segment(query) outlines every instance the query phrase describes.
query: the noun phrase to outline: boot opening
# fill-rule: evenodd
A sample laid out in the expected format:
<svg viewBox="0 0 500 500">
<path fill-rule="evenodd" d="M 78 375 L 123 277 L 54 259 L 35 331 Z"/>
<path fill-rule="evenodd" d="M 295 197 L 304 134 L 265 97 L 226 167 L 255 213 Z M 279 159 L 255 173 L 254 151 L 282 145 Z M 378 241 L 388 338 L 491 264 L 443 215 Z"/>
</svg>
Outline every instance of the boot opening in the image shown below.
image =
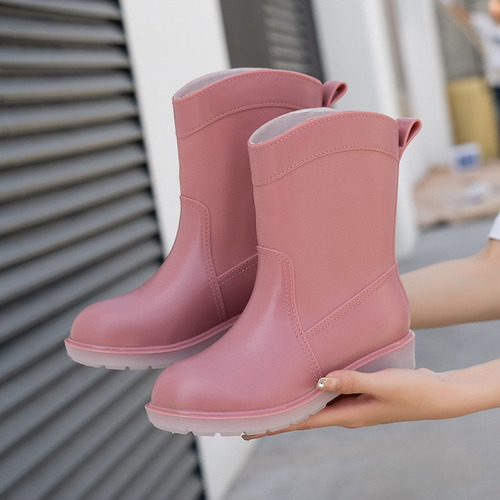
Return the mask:
<svg viewBox="0 0 500 500">
<path fill-rule="evenodd" d="M 243 73 L 256 71 L 255 70 L 259 68 L 236 68 L 216 72 L 200 77 L 190 82 L 183 87 L 174 95 L 174 99 L 179 99 L 208 85 L 210 85 L 230 76 L 232 76 Z"/>
<path fill-rule="evenodd" d="M 295 111 L 278 117 L 261 126 L 250 138 L 249 142 L 252 144 L 259 144 L 276 137 L 284 133 L 294 127 L 310 119 L 329 114 L 335 113 L 336 110 L 324 107 L 322 108 L 312 108 Z"/>
</svg>

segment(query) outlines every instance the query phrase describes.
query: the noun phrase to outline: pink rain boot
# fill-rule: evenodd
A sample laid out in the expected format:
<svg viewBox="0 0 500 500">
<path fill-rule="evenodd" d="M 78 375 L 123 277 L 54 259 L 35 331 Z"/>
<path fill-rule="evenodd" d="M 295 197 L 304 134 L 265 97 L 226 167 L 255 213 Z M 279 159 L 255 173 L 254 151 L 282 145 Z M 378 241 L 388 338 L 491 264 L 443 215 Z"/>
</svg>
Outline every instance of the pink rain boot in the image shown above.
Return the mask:
<svg viewBox="0 0 500 500">
<path fill-rule="evenodd" d="M 208 75 L 189 83 L 176 93 L 173 100 L 180 164 L 181 202 L 181 217 L 176 241 L 167 259 L 155 275 L 139 288 L 125 295 L 95 303 L 82 311 L 74 321 L 70 336 L 66 341 L 67 353 L 76 361 L 85 365 L 118 369 L 131 368 L 163 367 L 201 351 L 220 337 L 235 321 L 246 305 L 254 284 L 257 265 L 254 205 L 247 148 L 247 141 L 252 132 L 271 119 L 294 110 L 316 106 L 331 106 L 347 90 L 343 82 L 329 82 L 324 85 L 314 78 L 294 72 L 264 69 L 233 69 Z"/>
<path fill-rule="evenodd" d="M 399 278 L 394 248 L 398 163 L 405 148 L 422 126 L 418 120 L 404 119 L 396 120 L 377 113 L 314 109 L 293 112 L 265 124 L 251 136 L 249 146 L 257 221 L 258 269 L 255 286 L 247 307 L 230 331 L 218 342 L 203 352 L 163 371 L 153 389 L 152 400 L 146 407 L 150 421 L 160 429 L 181 433 L 236 435 L 243 433 L 255 434 L 285 428 L 322 409 L 336 395 L 316 389 L 317 380 L 334 369 L 378 370 L 388 367 L 414 368 L 414 335 L 409 329 L 409 312 L 406 295 Z"/>
</svg>

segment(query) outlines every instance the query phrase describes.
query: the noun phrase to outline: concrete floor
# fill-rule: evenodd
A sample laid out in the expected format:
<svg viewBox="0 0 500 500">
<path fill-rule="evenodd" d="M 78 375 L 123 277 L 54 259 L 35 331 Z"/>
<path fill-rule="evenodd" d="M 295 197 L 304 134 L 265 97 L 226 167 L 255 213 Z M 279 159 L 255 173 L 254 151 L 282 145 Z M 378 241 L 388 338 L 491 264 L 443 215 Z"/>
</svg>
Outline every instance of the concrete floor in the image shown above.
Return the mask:
<svg viewBox="0 0 500 500">
<path fill-rule="evenodd" d="M 412 500 L 467 500 L 475 498 L 497 500 L 500 496 L 500 408 L 451 420 L 401 423 L 354 430 L 339 428 L 328 428 L 269 437 L 261 440 L 245 469 L 227 496 L 227 500 Z M 468 366 L 500 357 L 500 321 L 471 324 L 417 332 L 417 366 L 441 371 Z M 402 272 L 440 261 L 473 254 L 484 245 L 493 218 L 476 222 L 429 230 L 422 234 L 414 258 L 399 263 Z"/>
</svg>

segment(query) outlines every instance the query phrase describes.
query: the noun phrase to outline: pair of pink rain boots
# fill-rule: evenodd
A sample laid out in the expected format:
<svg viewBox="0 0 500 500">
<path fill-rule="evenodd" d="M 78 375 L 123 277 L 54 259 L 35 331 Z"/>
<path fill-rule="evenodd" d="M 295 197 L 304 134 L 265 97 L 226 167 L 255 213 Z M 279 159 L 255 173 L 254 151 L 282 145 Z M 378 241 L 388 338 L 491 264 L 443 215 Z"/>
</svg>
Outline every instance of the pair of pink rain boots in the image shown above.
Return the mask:
<svg viewBox="0 0 500 500">
<path fill-rule="evenodd" d="M 322 409 L 336 395 L 316 389 L 317 380 L 334 369 L 378 370 L 388 367 L 414 367 L 414 335 L 409 329 L 409 309 L 395 261 L 394 238 L 399 159 L 422 125 L 415 119 L 394 119 L 378 113 L 334 110 L 329 107 L 347 91 L 344 82 L 322 82 L 300 73 L 265 69 L 236 69 L 211 74 L 187 84 L 173 98 L 180 161 L 181 217 L 175 245 L 163 265 L 149 281 L 130 293 L 91 305 L 77 316 L 65 347 L 75 361 L 92 366 L 140 369 L 172 365 L 159 376 L 146 409 L 151 422 L 161 429 L 181 433 L 234 435 L 262 433 L 287 427 Z"/>
</svg>

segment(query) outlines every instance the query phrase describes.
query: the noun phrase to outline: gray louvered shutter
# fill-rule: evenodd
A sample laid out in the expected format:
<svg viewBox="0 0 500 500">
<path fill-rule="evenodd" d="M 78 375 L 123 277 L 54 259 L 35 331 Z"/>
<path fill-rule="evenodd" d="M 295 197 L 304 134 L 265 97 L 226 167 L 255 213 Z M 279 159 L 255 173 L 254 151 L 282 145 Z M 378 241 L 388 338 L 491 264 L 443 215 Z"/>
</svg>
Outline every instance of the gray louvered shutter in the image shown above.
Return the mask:
<svg viewBox="0 0 500 500">
<path fill-rule="evenodd" d="M 154 274 L 162 258 L 146 160 L 119 4 L 112 0 L 0 0 L 0 498 L 11 499 L 192 499 L 203 497 L 197 454 L 192 437 L 167 434 L 152 428 L 144 411 L 157 371 L 112 371 L 84 367 L 71 362 L 62 345 L 76 314 L 89 303 L 130 290 Z"/>
<path fill-rule="evenodd" d="M 220 0 L 230 59 L 232 67 L 265 67 L 302 72 L 323 80 L 323 76 L 310 0 Z"/>
</svg>

